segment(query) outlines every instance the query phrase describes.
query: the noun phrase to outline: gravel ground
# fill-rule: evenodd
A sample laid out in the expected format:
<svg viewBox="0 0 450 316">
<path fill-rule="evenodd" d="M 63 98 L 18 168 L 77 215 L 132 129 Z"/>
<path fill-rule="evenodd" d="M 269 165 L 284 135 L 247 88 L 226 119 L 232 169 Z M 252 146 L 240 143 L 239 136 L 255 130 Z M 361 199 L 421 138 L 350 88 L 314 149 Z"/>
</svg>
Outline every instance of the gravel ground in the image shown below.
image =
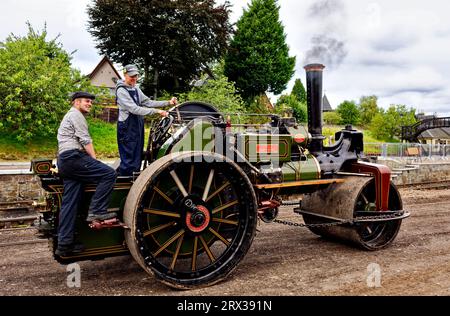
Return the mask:
<svg viewBox="0 0 450 316">
<path fill-rule="evenodd" d="M 151 276 L 146 274 L 130 256 L 111 258 L 98 261 L 81 262 L 81 287 L 69 288 L 66 283 L 69 272 L 52 258 L 47 243 L 41 243 L 0 247 L 0 295 L 200 295 L 244 295 L 248 296 L 279 295 L 285 296 L 302 295 L 450 295 L 450 190 L 419 190 L 405 188 L 400 190 L 404 201 L 404 208 L 411 212 L 412 216 L 403 222 L 399 235 L 391 246 L 381 251 L 369 252 L 321 239 L 304 228 L 289 227 L 278 224 L 261 224 L 250 251 L 231 276 L 224 281 L 208 288 L 186 291 L 174 290 L 158 282 Z M 0 231 L 0 243 L 33 239 L 34 230 L 7 232 Z M 380 286 L 369 287 L 368 282 L 377 286 L 376 281 L 368 271 L 375 264 L 381 268 Z M 294 214 L 290 208 L 285 207 L 281 211 L 280 219 L 300 221 L 300 217 Z"/>
</svg>

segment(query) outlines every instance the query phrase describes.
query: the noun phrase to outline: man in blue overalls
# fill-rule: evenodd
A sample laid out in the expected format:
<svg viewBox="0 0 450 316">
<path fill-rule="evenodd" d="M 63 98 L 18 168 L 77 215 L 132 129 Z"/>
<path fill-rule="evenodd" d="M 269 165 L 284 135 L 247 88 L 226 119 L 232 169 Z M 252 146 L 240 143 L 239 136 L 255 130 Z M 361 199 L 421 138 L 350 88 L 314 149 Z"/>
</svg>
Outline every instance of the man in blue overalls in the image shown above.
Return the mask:
<svg viewBox="0 0 450 316">
<path fill-rule="evenodd" d="M 129 176 L 136 172 L 140 172 L 144 145 L 144 116 L 149 115 L 158 114 L 164 117 L 168 116 L 168 112 L 153 108 L 156 107 L 161 107 L 178 104 L 175 97 L 168 101 L 153 101 L 143 93 L 141 89 L 136 86 L 139 73 L 138 69 L 136 65 L 127 65 L 124 69 L 124 74 L 125 80 L 119 80 L 116 85 L 116 98 L 119 109 L 119 114 L 117 130 L 118 147 L 121 161 L 118 173 L 123 176 Z"/>
</svg>

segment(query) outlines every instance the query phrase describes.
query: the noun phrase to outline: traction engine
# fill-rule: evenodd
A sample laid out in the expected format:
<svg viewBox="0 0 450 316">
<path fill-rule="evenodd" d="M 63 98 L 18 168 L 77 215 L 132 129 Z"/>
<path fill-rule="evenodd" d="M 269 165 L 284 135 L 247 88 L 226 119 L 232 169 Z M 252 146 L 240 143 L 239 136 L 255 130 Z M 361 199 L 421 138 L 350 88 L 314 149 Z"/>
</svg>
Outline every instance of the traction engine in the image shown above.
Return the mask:
<svg viewBox="0 0 450 316">
<path fill-rule="evenodd" d="M 323 65 L 313 64 L 305 67 L 307 75 L 308 128 L 301 126 L 292 118 L 284 118 L 274 115 L 269 116 L 270 122 L 265 124 L 231 123 L 239 118 L 237 114 L 232 117 L 216 110 L 214 106 L 200 102 L 186 102 L 171 108 L 169 117 L 163 118 L 152 125 L 147 148 L 143 154 L 143 169 L 130 177 L 118 176 L 108 211 L 117 212 L 125 225 L 112 225 L 104 227 L 89 227 L 85 221 L 89 203 L 95 189 L 94 184 L 85 186 L 76 221 L 76 238 L 85 245 L 85 252 L 65 257 L 53 256 L 61 263 L 89 260 L 131 254 L 144 270 L 169 286 L 185 289 L 211 285 L 227 277 L 244 257 L 251 246 L 259 219 L 264 222 L 284 222 L 277 219 L 281 204 L 295 204 L 294 212 L 302 216 L 306 227 L 313 233 L 325 238 L 348 242 L 367 250 L 377 250 L 389 245 L 398 234 L 402 220 L 410 214 L 404 211 L 399 192 L 391 181 L 390 170 L 384 166 L 366 162 L 363 153 L 363 134 L 349 126 L 335 134 L 335 143 L 330 146 L 323 146 L 322 123 L 322 81 Z M 33 160 L 32 165 L 47 193 L 47 207 L 44 212 L 39 232 L 53 242 L 52 253 L 56 250 L 58 222 L 63 186 L 57 171 L 52 169 L 52 160 Z"/>
</svg>

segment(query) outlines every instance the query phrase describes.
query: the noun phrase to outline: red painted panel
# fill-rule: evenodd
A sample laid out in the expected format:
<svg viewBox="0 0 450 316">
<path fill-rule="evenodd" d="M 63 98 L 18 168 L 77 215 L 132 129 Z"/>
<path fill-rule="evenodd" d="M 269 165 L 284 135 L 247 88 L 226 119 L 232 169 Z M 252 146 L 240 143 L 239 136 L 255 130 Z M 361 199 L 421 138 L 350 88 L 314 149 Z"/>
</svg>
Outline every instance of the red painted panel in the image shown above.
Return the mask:
<svg viewBox="0 0 450 316">
<path fill-rule="evenodd" d="M 279 153 L 279 145 L 277 144 L 257 144 L 256 147 L 256 153 L 262 153 L 266 154 L 268 153 L 272 153 L 276 154 Z"/>
<path fill-rule="evenodd" d="M 389 193 L 391 173 L 390 169 L 387 166 L 376 164 L 364 162 L 356 162 L 351 165 L 351 171 L 357 173 L 369 173 L 373 175 L 375 179 L 376 193 L 376 202 L 377 210 L 385 211 L 389 209 L 388 203 L 389 199 Z"/>
</svg>

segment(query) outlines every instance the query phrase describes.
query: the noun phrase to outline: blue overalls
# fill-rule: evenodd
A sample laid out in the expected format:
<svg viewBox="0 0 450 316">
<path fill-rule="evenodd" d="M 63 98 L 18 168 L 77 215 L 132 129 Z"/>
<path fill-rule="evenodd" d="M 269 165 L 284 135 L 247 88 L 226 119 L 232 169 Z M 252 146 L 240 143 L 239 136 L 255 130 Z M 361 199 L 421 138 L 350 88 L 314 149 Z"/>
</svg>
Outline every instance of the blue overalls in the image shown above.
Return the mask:
<svg viewBox="0 0 450 316">
<path fill-rule="evenodd" d="M 118 145 L 121 162 L 119 168 L 119 175 L 124 176 L 131 176 L 135 172 L 139 172 L 141 168 L 143 150 L 144 148 L 144 117 L 130 113 L 128 117 L 124 122 L 118 121 L 117 132 Z M 139 96 L 136 89 L 127 89 L 124 87 L 118 87 L 118 89 L 122 88 L 126 89 L 138 107 L 140 105 Z"/>
</svg>

